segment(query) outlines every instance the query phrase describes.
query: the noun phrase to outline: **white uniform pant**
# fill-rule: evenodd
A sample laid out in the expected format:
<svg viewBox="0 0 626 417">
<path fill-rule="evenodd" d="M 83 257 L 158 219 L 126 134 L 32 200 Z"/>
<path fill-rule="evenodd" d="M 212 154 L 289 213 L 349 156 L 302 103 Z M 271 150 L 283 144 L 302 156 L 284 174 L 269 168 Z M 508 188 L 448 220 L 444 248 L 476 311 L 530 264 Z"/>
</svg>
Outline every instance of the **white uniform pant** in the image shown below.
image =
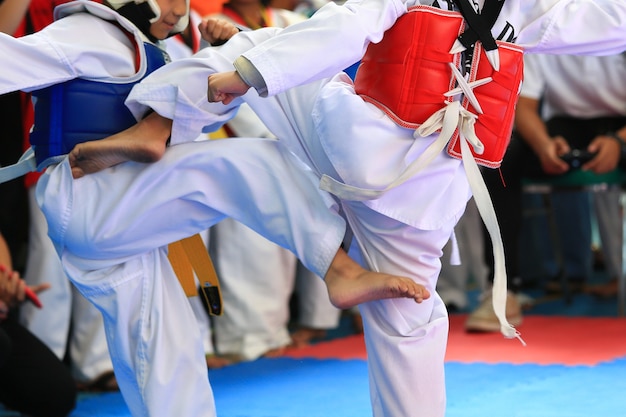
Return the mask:
<svg viewBox="0 0 626 417">
<path fill-rule="evenodd" d="M 289 300 L 294 284 L 296 266 L 297 262 L 293 254 L 269 241 L 246 226 L 232 219 L 226 219 L 212 227 L 212 257 L 220 280 L 224 305 L 228 306 L 223 315 L 214 319 L 216 347 L 219 353 L 238 355 L 244 360 L 255 360 L 269 351 L 290 344 L 290 338 L 288 329 L 289 315 Z"/>
<path fill-rule="evenodd" d="M 28 258 L 24 278 L 30 286 L 49 282 L 50 288 L 39 295 L 43 305 L 41 310 L 29 303 L 23 304 L 20 310 L 22 323 L 51 349 L 60 360 L 68 353 L 74 378 L 82 382 L 92 381 L 105 372 L 113 370 L 106 341 L 102 317 L 99 311 L 79 293 L 68 279 L 53 245 L 47 234 L 48 226 L 45 218 L 35 200 L 35 186 L 28 189 L 30 218 Z"/>
<path fill-rule="evenodd" d="M 103 313 L 107 338 L 119 385 L 133 416 L 170 417 L 175 415 L 201 417 L 216 415 L 199 333 L 193 313 L 167 258 L 167 244 L 206 229 L 229 215 L 282 245 L 295 250 L 308 267 L 323 277 L 343 238 L 345 223 L 332 209 L 333 200 L 318 191 L 316 177 L 294 162 L 293 157 L 272 140 L 230 139 L 186 144 L 169 148 L 161 160 L 152 164 L 126 163 L 73 181 L 67 160 L 48 169 L 38 182 L 37 198 L 49 223 L 49 232 L 69 276 L 77 287 Z"/>
<path fill-rule="evenodd" d="M 342 200 L 342 210 L 354 237 L 349 253 L 366 268 L 396 275 L 408 276 L 427 287 L 433 297 L 420 304 L 402 298 L 376 301 L 360 305 L 366 341 L 372 410 L 375 417 L 445 417 L 445 386 L 444 363 L 448 331 L 448 318 L 445 305 L 435 290 L 441 267 L 442 249 L 452 235 L 454 227 L 463 213 L 471 194 L 464 168 L 459 161 L 441 153 L 424 169 L 380 198 L 363 202 Z M 415 139 L 413 130 L 399 127 L 381 111 L 354 94 L 351 84 L 340 76 L 322 87 L 317 96 L 308 93 L 309 85 L 285 92 L 290 105 L 299 97 L 302 114 L 314 114 L 317 142 L 312 134 L 302 134 L 307 146 L 305 154 L 313 155 L 315 164 L 322 173 L 353 186 L 380 190 L 398 177 L 406 165 L 425 152 L 436 136 Z M 308 127 L 303 122 L 302 131 Z"/>
<path fill-rule="evenodd" d="M 465 309 L 468 305 L 468 294 L 469 284 L 472 278 L 482 291 L 488 288 L 489 271 L 485 261 L 482 222 L 476 205 L 473 199 L 468 202 L 466 211 L 455 227 L 456 242 L 460 259 L 460 264 L 451 264 L 454 260 L 454 247 L 452 238 L 444 248 L 444 254 L 442 258 L 442 269 L 437 285 L 437 290 L 441 297 L 448 306 L 453 305 L 460 309 Z"/>
<path fill-rule="evenodd" d="M 605 260 L 607 272 L 610 278 L 619 278 L 622 274 L 623 227 L 620 201 L 621 195 L 621 190 L 617 189 L 602 192 L 592 193 L 592 197 L 600 236 L 602 249 Z"/>
<path fill-rule="evenodd" d="M 302 327 L 306 327 L 314 329 L 332 329 L 337 327 L 340 321 L 341 311 L 331 304 L 326 285 L 300 263 L 297 267 L 296 276 L 295 291 L 298 297 L 298 313 L 297 324 Z"/>
<path fill-rule="evenodd" d="M 335 328 L 338 324 L 341 311 L 330 303 L 326 286 L 320 278 L 301 265 L 292 253 L 276 245 L 242 224 L 232 219 L 225 219 L 213 227 L 211 232 L 213 260 L 220 278 L 223 300 L 228 307 L 222 316 L 214 318 L 216 348 L 219 352 L 238 355 L 245 360 L 257 359 L 268 351 L 289 345 L 291 341 L 288 326 L 290 318 L 290 300 L 295 288 L 299 303 L 297 323 L 303 326 L 322 329 Z"/>
<path fill-rule="evenodd" d="M 400 417 L 404 416 L 441 417 L 445 415 L 445 392 L 444 359 L 448 334 L 448 316 L 444 303 L 435 291 L 436 283 L 440 269 L 441 249 L 449 238 L 454 222 L 439 230 L 425 231 L 414 228 L 378 213 L 357 201 L 343 204 L 355 237 L 349 254 L 374 269 L 400 275 L 411 276 L 428 288 L 432 296 L 420 304 L 405 298 L 387 299 L 366 303 L 359 306 L 363 319 L 365 339 L 368 355 L 368 367 L 373 415 L 377 417 Z"/>
<path fill-rule="evenodd" d="M 354 235 L 350 254 L 366 268 L 387 273 L 411 277 L 428 288 L 433 297 L 420 305 L 408 299 L 388 299 L 361 305 L 367 351 L 372 406 L 375 417 L 443 417 L 445 413 L 445 387 L 444 364 L 448 327 L 447 310 L 435 290 L 441 266 L 442 249 L 450 238 L 471 194 L 464 168 L 459 160 L 440 153 L 426 168 L 378 199 L 363 202 L 342 201 L 343 213 Z M 326 174 L 349 185 L 379 190 L 398 177 L 406 165 L 425 152 L 436 136 L 415 139 L 412 130 L 397 125 L 381 111 L 354 94 L 351 84 L 339 75 L 335 80 L 322 85 L 308 84 L 275 97 L 282 111 L 291 111 L 283 124 L 275 114 L 280 113 L 263 100 L 248 99 L 258 113 L 267 112 L 266 124 L 278 132 L 298 120 L 299 141 L 287 134 L 278 136 L 300 155 L 310 155 L 319 175 Z M 313 114 L 314 124 L 304 116 Z"/>
</svg>

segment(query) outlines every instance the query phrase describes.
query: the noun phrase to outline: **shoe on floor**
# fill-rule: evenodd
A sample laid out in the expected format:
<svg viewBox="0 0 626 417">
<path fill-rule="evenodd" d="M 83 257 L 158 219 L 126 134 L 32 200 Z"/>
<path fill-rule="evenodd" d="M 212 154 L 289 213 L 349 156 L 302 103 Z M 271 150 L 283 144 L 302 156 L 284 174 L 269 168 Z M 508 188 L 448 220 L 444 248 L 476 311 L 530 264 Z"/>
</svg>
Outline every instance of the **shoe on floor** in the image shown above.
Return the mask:
<svg viewBox="0 0 626 417">
<path fill-rule="evenodd" d="M 579 294 L 583 292 L 585 285 L 585 279 L 578 277 L 572 278 L 568 278 L 564 284 L 557 276 L 547 282 L 545 286 L 545 291 L 547 295 L 562 295 L 565 289 L 563 284 L 567 285 L 568 291 L 572 294 Z"/>
<path fill-rule="evenodd" d="M 292 339 L 291 347 L 297 348 L 301 348 L 309 345 L 317 341 L 319 341 L 325 338 L 327 334 L 326 330 L 313 328 L 304 326 L 300 326 L 298 329 L 291 334 L 291 341 Z"/>
<path fill-rule="evenodd" d="M 480 304 L 468 317 L 465 326 L 467 332 L 500 332 L 500 323 L 494 311 L 492 304 L 492 295 L 490 291 L 483 299 Z M 515 327 L 519 326 L 522 322 L 522 311 L 521 306 L 515 294 L 508 291 L 506 305 L 506 317 L 508 322 Z"/>
<path fill-rule="evenodd" d="M 619 287 L 619 283 L 617 279 L 612 279 L 607 282 L 600 284 L 587 285 L 584 290 L 585 293 L 591 295 L 601 298 L 610 298 L 614 297 L 618 295 Z"/>
<path fill-rule="evenodd" d="M 77 388 L 79 391 L 99 393 L 108 392 L 114 392 L 119 391 L 119 387 L 117 383 L 116 378 L 113 371 L 106 371 L 93 380 L 88 382 L 77 382 Z"/>
<path fill-rule="evenodd" d="M 208 369 L 217 369 L 222 368 L 226 366 L 232 365 L 234 363 L 233 359 L 225 356 L 219 355 L 213 353 L 205 354 L 205 358 L 206 364 Z"/>
</svg>

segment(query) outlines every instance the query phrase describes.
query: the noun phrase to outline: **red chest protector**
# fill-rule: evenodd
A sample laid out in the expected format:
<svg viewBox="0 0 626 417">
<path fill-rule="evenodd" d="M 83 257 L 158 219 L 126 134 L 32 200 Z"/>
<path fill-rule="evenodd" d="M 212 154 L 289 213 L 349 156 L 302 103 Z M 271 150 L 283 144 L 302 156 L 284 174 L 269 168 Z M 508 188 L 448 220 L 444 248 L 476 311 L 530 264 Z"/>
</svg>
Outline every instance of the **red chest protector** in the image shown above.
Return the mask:
<svg viewBox="0 0 626 417">
<path fill-rule="evenodd" d="M 416 129 L 432 115 L 455 99 L 444 94 L 456 87 L 456 81 L 449 64 L 460 67 L 461 53 L 450 54 L 451 48 L 466 26 L 461 13 L 442 10 L 427 6 L 417 6 L 409 9 L 385 34 L 381 42 L 369 45 L 355 78 L 355 90 L 365 100 L 377 106 L 401 126 Z M 467 82 L 491 77 L 492 81 L 474 88 L 473 92 L 483 111 L 482 115 L 474 108 L 465 96 L 461 106 L 478 117 L 474 126 L 476 135 L 484 145 L 484 152 L 479 155 L 472 151 L 478 164 L 494 168 L 499 166 L 510 140 L 516 104 L 523 76 L 523 49 L 513 44 L 497 41 L 500 60 L 500 71 L 494 71 L 485 54 L 481 44 L 477 41 Z M 450 139 L 447 149 L 451 156 L 461 158 L 458 127 Z"/>
</svg>

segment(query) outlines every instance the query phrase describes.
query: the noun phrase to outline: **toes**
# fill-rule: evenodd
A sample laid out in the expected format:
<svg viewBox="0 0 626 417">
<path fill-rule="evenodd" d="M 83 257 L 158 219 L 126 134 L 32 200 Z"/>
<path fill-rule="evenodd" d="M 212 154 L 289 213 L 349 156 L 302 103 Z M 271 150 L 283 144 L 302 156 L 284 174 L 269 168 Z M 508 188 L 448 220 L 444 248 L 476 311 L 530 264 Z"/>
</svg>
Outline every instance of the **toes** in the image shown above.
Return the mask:
<svg viewBox="0 0 626 417">
<path fill-rule="evenodd" d="M 83 170 L 81 168 L 77 167 L 73 167 L 71 168 L 72 176 L 75 180 L 76 179 L 83 177 L 85 174 Z"/>
</svg>

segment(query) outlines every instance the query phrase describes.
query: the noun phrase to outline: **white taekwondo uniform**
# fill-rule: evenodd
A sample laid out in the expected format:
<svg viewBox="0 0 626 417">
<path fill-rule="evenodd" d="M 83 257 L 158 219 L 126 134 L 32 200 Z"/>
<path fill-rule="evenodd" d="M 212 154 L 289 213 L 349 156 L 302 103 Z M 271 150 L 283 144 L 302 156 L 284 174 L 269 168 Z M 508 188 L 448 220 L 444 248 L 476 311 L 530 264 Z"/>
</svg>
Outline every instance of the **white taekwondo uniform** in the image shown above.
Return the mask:
<svg viewBox="0 0 626 417">
<path fill-rule="evenodd" d="M 215 416 L 215 409 L 204 357 L 204 350 L 194 315 L 167 258 L 167 244 L 207 229 L 227 216 L 232 216 L 280 245 L 294 249 L 309 269 L 321 276 L 325 274 L 344 237 L 345 223 L 333 210 L 334 200 L 316 190 L 317 177 L 274 140 L 239 140 L 195 143 L 172 147 L 158 164 L 129 163 L 73 181 L 67 158 L 49 167 L 37 183 L 37 199 L 48 222 L 50 236 L 70 278 L 82 294 L 102 311 L 107 339 L 117 378 L 125 400 L 134 416 Z M 125 32 L 105 20 L 114 20 L 131 33 L 137 43 L 147 41 L 132 24 L 107 7 L 88 1 L 61 6 L 61 10 L 74 12 L 35 34 L 17 39 L 0 33 L 0 52 L 11 59 L 0 72 L 0 93 L 19 90 L 32 91 L 79 78 L 116 83 L 142 79 L 144 68 L 137 72 L 135 65 L 136 48 Z"/>
<path fill-rule="evenodd" d="M 353 84 L 346 75 L 337 72 L 360 59 L 369 43 L 380 41 L 384 32 L 415 3 L 398 0 L 356 0 L 338 6 L 332 3 L 322 8 L 311 19 L 283 30 L 281 34 L 243 54 L 263 77 L 269 98 L 262 98 L 252 89 L 243 97 L 275 135 L 322 178 L 325 174 L 348 185 L 369 189 L 383 189 L 398 178 L 406 167 L 424 153 L 439 136 L 436 132 L 414 139 L 414 129 L 399 126 L 381 110 L 355 94 Z M 463 162 L 440 151 L 425 168 L 375 199 L 363 201 L 341 200 L 342 209 L 355 238 L 350 252 L 367 267 L 390 273 L 412 276 L 434 293 L 442 250 L 472 193 Z M 376 417 L 443 417 L 445 412 L 444 358 L 448 327 L 446 308 L 440 298 L 436 295 L 418 305 L 407 299 L 391 299 L 372 302 L 360 306 L 364 321 L 373 412 Z M 515 42 L 527 52 L 609 54 L 626 50 L 626 2 L 612 0 L 506 0 L 491 32 L 496 39 Z M 213 50 L 202 51 L 193 59 L 173 64 L 155 73 L 132 91 L 128 104 L 139 109 L 144 105 L 174 120 L 172 143 L 192 139 L 199 128 L 222 122 L 227 114 L 213 103 L 206 103 L 206 76 L 213 71 L 230 71 L 232 62 L 247 48 L 261 41 L 268 29 L 238 35 L 217 52 Z"/>
</svg>

